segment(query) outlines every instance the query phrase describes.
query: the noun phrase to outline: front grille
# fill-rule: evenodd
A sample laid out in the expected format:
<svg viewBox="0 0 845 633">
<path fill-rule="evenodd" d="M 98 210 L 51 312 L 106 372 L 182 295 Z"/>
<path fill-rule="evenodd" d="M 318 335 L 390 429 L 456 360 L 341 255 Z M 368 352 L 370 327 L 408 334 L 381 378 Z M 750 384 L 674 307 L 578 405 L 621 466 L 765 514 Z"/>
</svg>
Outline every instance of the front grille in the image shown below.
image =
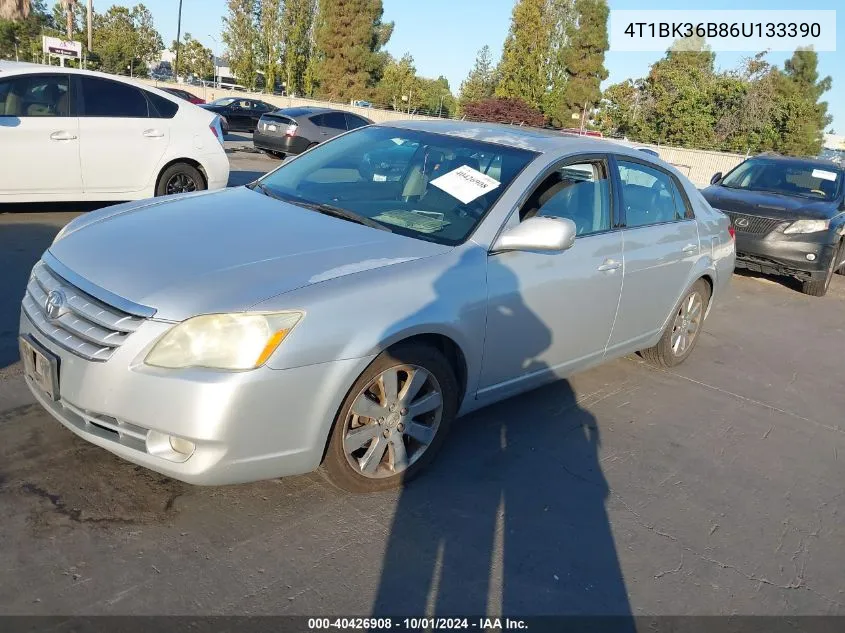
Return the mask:
<svg viewBox="0 0 845 633">
<path fill-rule="evenodd" d="M 736 231 L 739 232 L 753 234 L 766 234 L 770 232 L 780 224 L 785 221 L 781 219 L 742 214 L 727 213 Z"/>
<path fill-rule="evenodd" d="M 38 330 L 49 339 L 63 348 L 85 359 L 105 362 L 143 322 L 144 318 L 129 314 L 104 303 L 85 293 L 54 273 L 42 260 L 34 268 L 22 303 L 23 311 Z M 56 318 L 49 317 L 46 312 L 48 295 L 54 291 L 60 291 L 64 296 L 64 306 Z"/>
</svg>

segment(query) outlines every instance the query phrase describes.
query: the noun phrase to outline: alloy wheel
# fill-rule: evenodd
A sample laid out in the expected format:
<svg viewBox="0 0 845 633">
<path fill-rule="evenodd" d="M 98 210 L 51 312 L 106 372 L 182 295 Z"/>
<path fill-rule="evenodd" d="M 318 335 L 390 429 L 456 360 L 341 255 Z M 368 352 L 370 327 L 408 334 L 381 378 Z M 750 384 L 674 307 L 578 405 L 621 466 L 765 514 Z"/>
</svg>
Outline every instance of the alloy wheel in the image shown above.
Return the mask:
<svg viewBox="0 0 845 633">
<path fill-rule="evenodd" d="M 704 308 L 704 300 L 700 293 L 696 290 L 687 295 L 683 301 L 675 317 L 670 342 L 672 353 L 677 357 L 683 356 L 691 347 L 700 330 Z"/>
<path fill-rule="evenodd" d="M 385 478 L 401 473 L 417 461 L 430 446 L 438 432 L 444 408 L 442 390 L 434 375 L 424 368 L 414 365 L 399 365 L 385 370 L 368 383 L 355 398 L 345 421 L 343 436 L 344 453 L 349 464 L 358 473 L 369 478 Z"/>
<path fill-rule="evenodd" d="M 180 173 L 176 173 L 167 181 L 166 188 L 166 192 L 168 195 L 180 193 L 193 192 L 197 190 L 197 183 L 190 176 Z"/>
</svg>

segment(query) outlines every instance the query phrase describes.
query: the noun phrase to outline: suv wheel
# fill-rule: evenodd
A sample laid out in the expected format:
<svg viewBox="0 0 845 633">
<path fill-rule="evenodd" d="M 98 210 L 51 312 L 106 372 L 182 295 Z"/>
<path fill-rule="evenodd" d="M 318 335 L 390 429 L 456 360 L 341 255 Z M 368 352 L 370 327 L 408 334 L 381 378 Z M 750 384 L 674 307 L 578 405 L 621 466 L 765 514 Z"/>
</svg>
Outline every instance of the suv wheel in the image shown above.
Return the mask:
<svg viewBox="0 0 845 633">
<path fill-rule="evenodd" d="M 807 280 L 802 282 L 801 292 L 805 294 L 820 297 L 825 295 L 829 288 L 836 264 L 841 255 L 842 249 L 842 242 L 836 250 L 835 250 L 831 258 L 829 266 L 823 279 L 819 280 Z"/>
</svg>

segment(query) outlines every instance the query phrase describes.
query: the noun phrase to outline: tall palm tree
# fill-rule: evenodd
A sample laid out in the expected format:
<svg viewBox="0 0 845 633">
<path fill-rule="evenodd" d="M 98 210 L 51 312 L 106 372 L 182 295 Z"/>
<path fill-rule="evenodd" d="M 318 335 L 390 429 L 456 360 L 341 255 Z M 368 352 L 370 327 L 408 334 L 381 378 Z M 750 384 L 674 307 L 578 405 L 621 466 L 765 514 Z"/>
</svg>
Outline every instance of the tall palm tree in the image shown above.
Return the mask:
<svg viewBox="0 0 845 633">
<path fill-rule="evenodd" d="M 66 32 L 68 40 L 72 40 L 73 36 L 74 16 L 74 10 L 78 0 L 61 0 L 61 3 L 66 13 Z"/>
<path fill-rule="evenodd" d="M 27 17 L 30 11 L 30 0 L 0 0 L 0 19 L 21 20 Z"/>
</svg>

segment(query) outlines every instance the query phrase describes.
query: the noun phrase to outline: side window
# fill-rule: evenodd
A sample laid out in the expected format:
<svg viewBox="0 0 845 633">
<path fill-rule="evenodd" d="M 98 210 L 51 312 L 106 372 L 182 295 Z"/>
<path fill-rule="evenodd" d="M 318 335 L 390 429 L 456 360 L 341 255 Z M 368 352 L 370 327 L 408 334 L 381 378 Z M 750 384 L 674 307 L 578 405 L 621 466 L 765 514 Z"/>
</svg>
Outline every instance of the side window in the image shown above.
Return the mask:
<svg viewBox="0 0 845 633">
<path fill-rule="evenodd" d="M 149 112 L 152 118 L 161 118 L 170 119 L 175 116 L 179 108 L 178 104 L 175 103 L 158 95 L 145 91 L 144 92 L 145 96 L 149 99 L 153 107 L 153 111 Z"/>
<path fill-rule="evenodd" d="M 316 126 L 321 127 L 325 125 L 324 120 L 324 115 L 316 115 L 309 118 L 309 120 Z"/>
<path fill-rule="evenodd" d="M 610 188 L 607 165 L 602 161 L 566 165 L 552 172 L 532 193 L 521 210 L 520 215 L 521 220 L 536 216 L 567 218 L 575 223 L 578 235 L 587 235 L 609 230 L 611 226 L 610 201 Z"/>
<path fill-rule="evenodd" d="M 369 125 L 369 123 L 365 120 L 352 114 L 346 113 L 345 115 L 346 119 L 347 127 L 350 130 Z"/>
<path fill-rule="evenodd" d="M 660 170 L 644 165 L 618 160 L 620 178 L 622 186 L 622 197 L 626 212 L 626 226 L 635 227 L 681 220 L 686 217 L 686 206 L 671 176 Z"/>
<path fill-rule="evenodd" d="M 346 123 L 346 119 L 343 113 L 337 112 L 330 112 L 322 115 L 322 126 L 339 130 L 347 130 Z"/>
<path fill-rule="evenodd" d="M 255 102 L 254 104 L 254 108 L 259 111 L 263 112 L 267 112 L 271 109 L 269 105 L 263 102 Z"/>
<path fill-rule="evenodd" d="M 33 117 L 64 117 L 69 116 L 69 84 L 67 75 L 33 75 L 20 76 L 0 82 L 0 116 Z"/>
<path fill-rule="evenodd" d="M 84 104 L 84 117 L 145 118 L 149 116 L 149 104 L 140 89 L 125 83 L 92 77 L 82 76 L 81 81 Z"/>
</svg>

